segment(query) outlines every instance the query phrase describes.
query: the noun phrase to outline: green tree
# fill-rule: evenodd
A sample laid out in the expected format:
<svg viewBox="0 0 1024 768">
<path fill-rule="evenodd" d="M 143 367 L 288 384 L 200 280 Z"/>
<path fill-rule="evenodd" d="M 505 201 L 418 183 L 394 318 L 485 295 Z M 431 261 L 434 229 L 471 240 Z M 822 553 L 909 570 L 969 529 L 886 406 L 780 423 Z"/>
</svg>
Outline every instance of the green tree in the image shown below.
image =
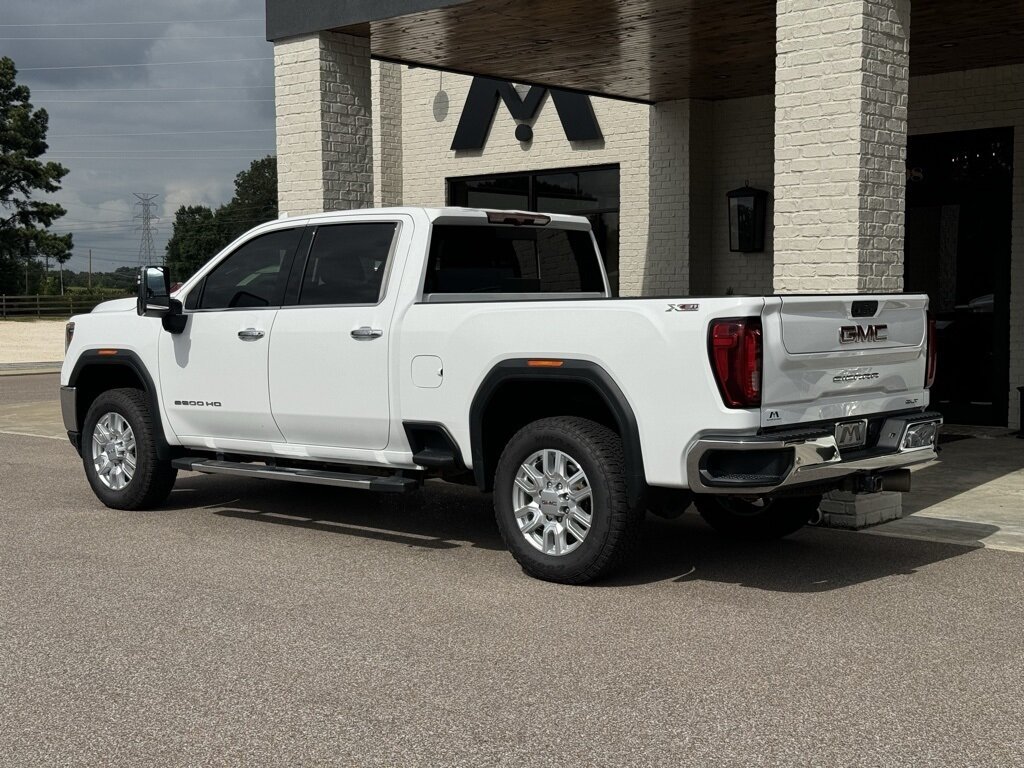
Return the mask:
<svg viewBox="0 0 1024 768">
<path fill-rule="evenodd" d="M 0 60 L 0 292 L 14 293 L 33 289 L 32 275 L 36 275 L 34 287 L 38 290 L 38 257 L 49 257 L 62 263 L 69 257 L 73 242 L 71 234 L 57 235 L 47 230 L 53 222 L 65 214 L 65 209 L 58 204 L 34 199 L 34 195 L 57 192 L 68 169 L 58 163 L 39 160 L 49 147 L 45 140 L 48 128 L 48 116 L 46 110 L 33 108 L 28 87 L 16 83 L 17 72 L 13 60 L 3 56 Z"/>
<path fill-rule="evenodd" d="M 277 182 L 276 159 L 273 155 L 252 162 L 247 170 L 238 173 L 235 179 L 235 194 L 230 201 L 214 210 L 202 205 L 182 206 L 176 211 L 172 229 L 172 235 L 167 244 L 166 260 L 174 280 L 185 280 L 230 242 L 249 229 L 277 217 Z"/>
<path fill-rule="evenodd" d="M 252 161 L 248 170 L 240 172 L 235 179 L 235 193 L 231 201 L 219 208 L 216 213 L 229 242 L 239 235 L 260 224 L 278 218 L 277 183 L 277 168 L 275 155 Z"/>
<path fill-rule="evenodd" d="M 176 211 L 171 235 L 166 248 L 166 262 L 175 280 L 183 280 L 192 274 L 223 247 L 227 242 L 216 220 L 214 212 L 208 206 L 197 205 L 193 206 L 182 206 Z"/>
</svg>

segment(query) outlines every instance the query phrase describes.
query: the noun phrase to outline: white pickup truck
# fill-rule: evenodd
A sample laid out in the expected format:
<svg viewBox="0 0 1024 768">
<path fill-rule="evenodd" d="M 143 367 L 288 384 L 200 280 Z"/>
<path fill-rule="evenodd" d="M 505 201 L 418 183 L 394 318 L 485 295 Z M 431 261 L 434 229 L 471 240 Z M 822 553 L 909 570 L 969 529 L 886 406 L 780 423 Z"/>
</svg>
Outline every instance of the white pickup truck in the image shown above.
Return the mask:
<svg viewBox="0 0 1024 768">
<path fill-rule="evenodd" d="M 596 578 L 623 561 L 637 542 L 645 510 L 674 515 L 693 503 L 712 527 L 739 537 L 766 538 L 790 534 L 815 516 L 822 493 L 837 487 L 862 492 L 909 489 L 909 465 L 934 459 L 941 416 L 927 410 L 935 357 L 924 295 L 612 298 L 602 260 L 586 218 L 474 209 L 406 207 L 287 218 L 258 227 L 239 238 L 171 294 L 167 271 L 151 267 L 142 274 L 139 299 L 112 301 L 69 321 L 60 392 L 65 425 L 95 494 L 109 507 L 134 510 L 163 503 L 179 470 L 397 492 L 415 489 L 431 476 L 474 484 L 493 495 L 497 522 L 507 547 L 529 574 L 576 584 Z"/>
</svg>

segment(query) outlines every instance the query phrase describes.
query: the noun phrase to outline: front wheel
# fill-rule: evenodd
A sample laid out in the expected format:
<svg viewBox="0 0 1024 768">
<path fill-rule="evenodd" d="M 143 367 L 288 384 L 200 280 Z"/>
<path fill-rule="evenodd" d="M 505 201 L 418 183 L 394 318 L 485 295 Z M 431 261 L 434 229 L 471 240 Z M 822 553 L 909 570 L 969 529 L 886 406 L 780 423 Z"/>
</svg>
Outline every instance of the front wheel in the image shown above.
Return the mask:
<svg viewBox="0 0 1024 768">
<path fill-rule="evenodd" d="M 750 498 L 713 495 L 699 495 L 695 497 L 695 505 L 705 521 L 717 531 L 734 538 L 749 540 L 768 540 L 780 538 L 791 534 L 803 527 L 815 514 L 821 502 L 821 495 L 789 497 L 748 499 Z"/>
<path fill-rule="evenodd" d="M 109 508 L 133 510 L 151 508 L 164 502 L 173 487 L 177 472 L 168 461 L 160 460 L 157 455 L 157 427 L 147 398 L 141 390 L 124 388 L 102 392 L 88 409 L 83 425 L 82 459 L 87 478 L 96 496 Z"/>
<path fill-rule="evenodd" d="M 540 419 L 520 429 L 510 440 L 498 462 L 494 491 L 495 518 L 507 548 L 527 573 L 540 579 L 571 584 L 585 583 L 606 574 L 625 561 L 634 552 L 640 536 L 644 509 L 628 505 L 626 489 L 624 456 L 620 437 L 608 428 L 589 420 L 571 416 Z"/>
</svg>

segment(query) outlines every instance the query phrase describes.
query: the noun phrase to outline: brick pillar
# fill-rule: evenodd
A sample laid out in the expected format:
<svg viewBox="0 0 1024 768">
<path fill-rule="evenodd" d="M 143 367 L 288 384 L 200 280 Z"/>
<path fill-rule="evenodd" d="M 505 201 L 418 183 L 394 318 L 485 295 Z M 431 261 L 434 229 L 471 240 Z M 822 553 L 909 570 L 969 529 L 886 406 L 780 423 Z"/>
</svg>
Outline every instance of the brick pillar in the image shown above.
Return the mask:
<svg viewBox="0 0 1024 768">
<path fill-rule="evenodd" d="M 372 69 L 373 93 L 377 108 L 373 124 L 374 201 L 376 206 L 397 206 L 402 204 L 403 196 L 402 65 L 375 60 Z"/>
<path fill-rule="evenodd" d="M 648 194 L 647 244 L 640 295 L 673 295 L 684 296 L 689 292 L 690 262 L 690 210 L 691 197 L 689 165 L 691 133 L 691 100 L 677 100 L 653 104 L 649 111 Z M 622 293 L 627 296 L 635 293 L 625 284 Z"/>
<path fill-rule="evenodd" d="M 909 50 L 910 0 L 779 0 L 776 5 L 777 43 L 775 99 L 774 222 L 774 288 L 778 293 L 800 292 L 841 293 L 902 291 Z M 838 492 L 827 495 L 821 506 L 823 524 L 835 527 L 858 528 L 901 517 L 900 493 L 858 495 Z"/>
<path fill-rule="evenodd" d="M 910 0 L 779 0 L 776 6 L 777 25 L 775 107 L 774 287 L 777 292 L 897 292 L 902 291 Z"/>
<path fill-rule="evenodd" d="M 322 33 L 274 43 L 279 210 L 291 216 L 333 210 L 373 206 L 373 170 L 371 100 L 371 65 L 368 38 L 324 31 Z"/>
</svg>

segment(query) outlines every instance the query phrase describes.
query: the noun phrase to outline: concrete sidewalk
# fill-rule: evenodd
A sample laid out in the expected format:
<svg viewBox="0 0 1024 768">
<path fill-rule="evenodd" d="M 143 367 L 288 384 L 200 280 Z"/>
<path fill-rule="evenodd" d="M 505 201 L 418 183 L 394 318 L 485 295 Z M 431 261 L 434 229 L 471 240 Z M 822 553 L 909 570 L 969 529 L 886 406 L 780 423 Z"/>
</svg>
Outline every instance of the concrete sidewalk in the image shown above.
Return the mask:
<svg viewBox="0 0 1024 768">
<path fill-rule="evenodd" d="M 990 436 L 978 429 L 977 436 L 941 445 L 940 459 L 914 472 L 911 492 L 903 496 L 903 518 L 866 530 L 870 534 L 895 536 L 1024 552 L 1024 440 L 1011 436 Z M 950 426 L 948 432 L 961 431 Z"/>
</svg>

